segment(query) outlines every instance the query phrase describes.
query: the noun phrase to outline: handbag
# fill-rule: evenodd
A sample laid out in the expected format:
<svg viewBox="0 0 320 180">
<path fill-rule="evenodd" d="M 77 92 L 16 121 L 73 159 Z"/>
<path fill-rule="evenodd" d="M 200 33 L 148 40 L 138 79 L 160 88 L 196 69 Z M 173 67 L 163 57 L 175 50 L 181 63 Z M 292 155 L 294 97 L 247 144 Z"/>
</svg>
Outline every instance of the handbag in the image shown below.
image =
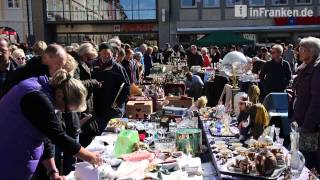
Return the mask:
<svg viewBox="0 0 320 180">
<path fill-rule="evenodd" d="M 94 137 L 100 134 L 100 132 L 98 124 L 95 118 L 93 117 L 85 123 L 81 128 L 81 132 L 83 136 L 84 135 L 91 137 Z"/>
<path fill-rule="evenodd" d="M 299 149 L 303 151 L 309 152 L 313 152 L 318 151 L 319 147 L 319 145 L 320 133 L 318 132 L 314 133 L 300 132 L 299 145 Z"/>
</svg>

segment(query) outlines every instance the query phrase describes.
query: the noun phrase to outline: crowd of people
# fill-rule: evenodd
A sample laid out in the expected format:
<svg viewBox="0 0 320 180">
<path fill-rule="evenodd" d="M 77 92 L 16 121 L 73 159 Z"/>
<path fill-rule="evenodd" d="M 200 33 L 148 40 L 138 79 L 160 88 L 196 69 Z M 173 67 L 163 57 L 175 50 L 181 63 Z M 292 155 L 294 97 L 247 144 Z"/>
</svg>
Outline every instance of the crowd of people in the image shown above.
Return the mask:
<svg viewBox="0 0 320 180">
<path fill-rule="evenodd" d="M 109 119 L 124 116 L 126 103 L 130 94 L 130 85 L 135 84 L 140 84 L 144 78 L 149 75 L 154 63 L 167 64 L 173 56 L 185 60 L 189 68 L 193 66 L 212 67 L 219 63 L 228 52 L 239 51 L 252 58 L 252 73 L 256 73 L 262 83 L 264 96 L 272 92 L 284 92 L 290 85 L 293 90 L 294 100 L 292 120 L 297 121 L 301 128 L 302 136 L 317 142 L 320 140 L 320 84 L 320 38 L 308 37 L 302 39 L 295 47 L 291 44 L 276 44 L 269 48 L 263 47 L 255 51 L 251 47 L 234 46 L 220 48 L 216 46 L 198 48 L 195 44 L 186 49 L 181 45 L 176 45 L 172 48 L 167 42 L 165 49 L 161 50 L 156 46 L 150 46 L 143 44 L 138 47 L 132 47 L 128 44 L 124 44 L 118 39 L 112 39 L 97 45 L 92 42 L 88 41 L 63 47 L 57 44 L 48 45 L 42 41 L 36 42 L 30 49 L 24 44 L 12 44 L 4 38 L 0 38 L 0 88 L 1 92 L 0 109 L 0 126 L 1 130 L 0 144 L 4 145 L 0 152 L 5 155 L 2 161 L 5 165 L 0 171 L 4 179 L 48 179 L 61 179 L 60 174 L 65 175 L 72 171 L 75 158 L 90 162 L 94 165 L 100 165 L 102 160 L 99 154 L 90 152 L 84 149 L 92 140 L 96 136 L 102 134 Z M 187 94 L 196 98 L 201 97 L 204 83 L 200 77 L 188 71 L 186 78 Z M 317 146 L 312 149 L 301 149 L 307 160 L 307 166 L 319 168 L 320 154 L 320 141 Z M 63 154 L 63 164 L 60 163 Z M 63 172 L 59 174 L 59 170 Z"/>
</svg>

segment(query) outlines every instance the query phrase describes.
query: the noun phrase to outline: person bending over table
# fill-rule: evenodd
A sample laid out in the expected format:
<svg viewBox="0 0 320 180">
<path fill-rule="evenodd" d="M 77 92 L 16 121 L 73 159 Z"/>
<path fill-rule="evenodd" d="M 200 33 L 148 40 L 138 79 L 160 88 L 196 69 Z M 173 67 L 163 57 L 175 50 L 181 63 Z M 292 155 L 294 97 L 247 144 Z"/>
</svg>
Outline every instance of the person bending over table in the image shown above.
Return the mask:
<svg viewBox="0 0 320 180">
<path fill-rule="evenodd" d="M 55 166 L 53 157 L 54 151 L 50 140 L 65 151 L 70 153 L 81 159 L 89 162 L 94 165 L 100 165 L 102 161 L 98 154 L 89 152 L 82 147 L 63 130 L 61 122 L 56 118 L 55 109 L 59 111 L 81 111 L 86 108 L 85 101 L 87 91 L 80 81 L 74 79 L 64 70 L 58 70 L 49 82 L 47 76 L 32 77 L 21 82 L 13 87 L 0 101 L 0 143 L 2 146 L 0 153 L 2 155 L 1 162 L 2 165 L 0 169 L 1 179 L 17 179 L 21 180 L 30 179 L 35 171 L 40 159 L 46 168 L 51 179 L 61 179 Z"/>
<path fill-rule="evenodd" d="M 187 80 L 186 81 L 186 89 L 187 87 L 186 93 L 189 97 L 193 97 L 195 101 L 196 100 L 200 97 L 201 97 L 204 85 L 203 81 L 201 80 L 200 76 L 196 75 L 194 75 L 190 72 L 189 71 L 186 75 Z"/>
<path fill-rule="evenodd" d="M 251 102 L 247 101 L 240 101 L 239 104 L 240 113 L 237 120 L 238 120 L 238 125 L 240 133 L 240 137 L 241 141 L 244 141 L 252 136 L 253 138 L 257 140 L 263 133 L 266 127 L 267 128 L 269 124 L 269 119 L 268 114 L 265 108 L 262 104 L 258 103 L 259 104 L 252 104 Z"/>
</svg>

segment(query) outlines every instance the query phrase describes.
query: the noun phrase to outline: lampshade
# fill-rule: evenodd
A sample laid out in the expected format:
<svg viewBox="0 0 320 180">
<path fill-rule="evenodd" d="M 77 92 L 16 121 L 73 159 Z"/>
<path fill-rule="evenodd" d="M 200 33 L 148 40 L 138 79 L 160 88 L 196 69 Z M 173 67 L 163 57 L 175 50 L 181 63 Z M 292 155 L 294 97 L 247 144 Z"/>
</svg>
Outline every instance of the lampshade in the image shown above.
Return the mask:
<svg viewBox="0 0 320 180">
<path fill-rule="evenodd" d="M 226 55 L 225 56 L 222 61 L 222 68 L 225 73 L 229 76 L 230 76 L 234 75 L 239 76 L 247 71 L 246 64 L 247 66 L 248 60 L 243 53 L 237 51 L 233 51 L 231 52 L 230 52 Z"/>
</svg>

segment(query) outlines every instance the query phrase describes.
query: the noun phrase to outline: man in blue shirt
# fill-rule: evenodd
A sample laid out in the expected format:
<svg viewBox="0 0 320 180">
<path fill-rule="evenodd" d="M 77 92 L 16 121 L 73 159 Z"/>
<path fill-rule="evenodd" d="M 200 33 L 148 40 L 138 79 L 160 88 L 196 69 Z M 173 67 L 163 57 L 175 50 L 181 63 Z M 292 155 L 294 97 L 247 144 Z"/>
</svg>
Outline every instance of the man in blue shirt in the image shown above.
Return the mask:
<svg viewBox="0 0 320 180">
<path fill-rule="evenodd" d="M 189 97 L 194 97 L 194 100 L 196 100 L 200 97 L 201 97 L 203 90 L 204 84 L 202 80 L 199 75 L 194 75 L 190 72 L 189 71 L 186 75 L 186 79 L 187 78 L 185 85 L 186 84 L 187 91 L 186 92 Z"/>
</svg>

